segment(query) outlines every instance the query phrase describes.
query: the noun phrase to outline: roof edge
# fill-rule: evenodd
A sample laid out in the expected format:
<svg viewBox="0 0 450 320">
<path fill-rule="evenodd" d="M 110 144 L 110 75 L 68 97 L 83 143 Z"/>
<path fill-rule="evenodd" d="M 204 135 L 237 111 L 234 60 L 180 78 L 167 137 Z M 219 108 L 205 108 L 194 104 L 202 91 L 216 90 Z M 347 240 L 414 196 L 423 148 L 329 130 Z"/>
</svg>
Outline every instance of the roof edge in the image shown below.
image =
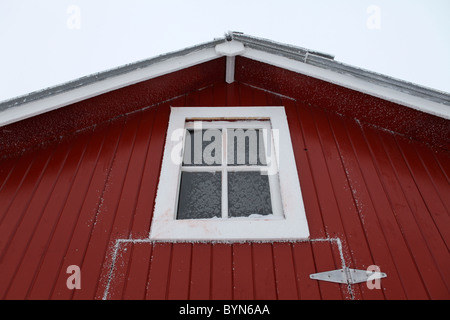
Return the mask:
<svg viewBox="0 0 450 320">
<path fill-rule="evenodd" d="M 413 98 L 421 98 L 438 107 L 439 111 L 435 115 L 450 119 L 450 108 L 446 111 L 450 104 L 450 94 L 402 80 L 335 61 L 333 55 L 248 35 L 241 32 L 232 31 L 227 33 L 224 37 L 214 39 L 214 40 L 180 50 L 171 52 L 154 57 L 90 75 L 58 85 L 0 102 L 0 112 L 16 110 L 19 106 L 29 106 L 31 102 L 38 103 L 45 99 L 65 93 L 74 92 L 85 87 L 99 84 L 106 80 L 114 79 L 138 72 L 149 67 L 158 66 L 158 63 L 164 63 L 168 60 L 176 58 L 181 59 L 186 56 L 203 52 L 213 49 L 218 45 L 228 41 L 235 40 L 242 43 L 250 51 L 254 50 L 280 58 L 300 62 L 301 66 L 318 68 L 325 71 L 363 81 L 369 86 L 373 85 L 385 88 Z M 361 92 L 370 93 L 374 90 L 366 90 Z M 427 112 L 427 107 L 420 110 Z M 34 113 L 27 111 L 31 117 Z M 207 59 L 212 59 L 210 54 Z M 405 99 L 401 98 L 399 103 Z M 6 121 L 3 125 L 9 124 Z M 246 56 L 245 52 L 241 55 Z M 202 59 L 198 59 L 197 63 Z"/>
<path fill-rule="evenodd" d="M 323 58 L 329 60 L 334 60 L 334 55 L 329 54 L 296 46 L 285 44 L 267 39 L 246 35 L 241 32 L 234 32 L 229 32 L 229 38 L 242 42 L 246 45 L 251 48 L 260 50 L 268 52 L 277 53 L 280 55 L 293 58 L 297 60 L 305 60 L 311 55 Z"/>
<path fill-rule="evenodd" d="M 229 35 L 232 39 L 243 42 L 247 47 L 295 60 L 324 69 L 330 70 L 340 74 L 349 75 L 387 88 L 397 90 L 407 94 L 422 98 L 438 103 L 450 106 L 450 93 L 430 88 L 410 82 L 392 77 L 339 62 L 335 60 L 333 55 L 307 49 L 300 47 L 284 44 L 261 38 L 246 35 L 240 32 L 230 32 Z"/>
<path fill-rule="evenodd" d="M 100 81 L 116 76 L 125 74 L 164 61 L 174 58 L 184 56 L 191 53 L 205 49 L 214 48 L 216 45 L 224 42 L 226 38 L 217 38 L 212 41 L 193 46 L 180 50 L 167 53 L 121 66 L 89 75 L 51 87 L 46 88 L 23 95 L 18 96 L 4 101 L 0 101 L 0 112 L 4 111 L 8 109 L 48 97 L 53 95 L 62 93 Z"/>
</svg>

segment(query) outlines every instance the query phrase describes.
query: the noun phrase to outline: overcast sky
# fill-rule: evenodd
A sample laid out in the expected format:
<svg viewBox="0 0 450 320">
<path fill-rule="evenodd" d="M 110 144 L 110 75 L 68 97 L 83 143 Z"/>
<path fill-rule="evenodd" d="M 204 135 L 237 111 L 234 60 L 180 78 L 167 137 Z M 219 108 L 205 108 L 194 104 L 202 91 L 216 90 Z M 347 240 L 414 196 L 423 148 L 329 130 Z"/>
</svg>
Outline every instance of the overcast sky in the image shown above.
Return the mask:
<svg viewBox="0 0 450 320">
<path fill-rule="evenodd" d="M 324 52 L 335 55 L 335 60 L 450 93 L 450 0 L 278 0 L 274 1 L 262 0 L 166 0 L 162 1 L 138 0 L 117 1 L 113 0 L 0 0 L 0 101 L 59 84 L 87 75 L 212 40 L 231 30 Z"/>
</svg>

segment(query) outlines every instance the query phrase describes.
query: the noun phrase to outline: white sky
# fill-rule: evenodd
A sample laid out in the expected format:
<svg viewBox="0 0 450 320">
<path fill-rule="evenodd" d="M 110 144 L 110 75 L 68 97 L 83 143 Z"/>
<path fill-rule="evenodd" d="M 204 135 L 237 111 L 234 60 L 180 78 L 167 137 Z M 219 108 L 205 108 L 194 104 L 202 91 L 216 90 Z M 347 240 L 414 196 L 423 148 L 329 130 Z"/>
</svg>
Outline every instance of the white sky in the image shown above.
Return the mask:
<svg viewBox="0 0 450 320">
<path fill-rule="evenodd" d="M 125 1 L 109 0 L 0 0 L 0 101 L 52 86 L 84 76 L 212 40 L 223 36 L 228 30 L 240 31 L 244 33 L 335 55 L 335 60 L 450 93 L 450 1 L 444 0 L 265 0 L 169 0 L 159 1 L 129 0 Z M 73 6 L 79 10 L 79 14 L 69 9 Z M 379 11 L 370 11 L 370 6 L 374 7 Z"/>
</svg>

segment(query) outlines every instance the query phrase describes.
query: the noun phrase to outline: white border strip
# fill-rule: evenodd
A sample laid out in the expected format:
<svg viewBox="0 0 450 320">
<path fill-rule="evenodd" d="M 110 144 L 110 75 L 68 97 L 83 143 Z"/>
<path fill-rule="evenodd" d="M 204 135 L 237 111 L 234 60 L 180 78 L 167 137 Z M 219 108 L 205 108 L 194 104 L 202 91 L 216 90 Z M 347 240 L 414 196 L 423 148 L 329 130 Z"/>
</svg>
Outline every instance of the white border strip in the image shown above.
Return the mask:
<svg viewBox="0 0 450 320">
<path fill-rule="evenodd" d="M 115 76 L 78 88 L 15 107 L 0 112 L 0 127 L 81 101 L 111 91 L 177 71 L 218 58 L 224 55 L 229 55 L 226 51 L 216 50 L 223 47 L 219 45 L 214 48 L 208 48 L 153 64 L 147 67 L 124 74 Z M 232 53 L 248 58 L 319 79 L 377 97 L 446 119 L 450 119 L 450 107 L 446 105 L 415 96 L 390 88 L 382 86 L 348 75 L 341 74 L 331 70 L 321 68 L 266 52 L 250 48 L 246 48 L 239 51 L 235 49 Z M 233 82 L 234 65 L 228 61 L 227 66 L 227 82 Z M 236 48 L 243 47 L 239 41 L 231 41 Z"/>
<path fill-rule="evenodd" d="M 106 285 L 105 290 L 103 294 L 102 300 L 108 300 L 110 294 L 111 286 L 115 277 L 116 265 L 118 258 L 120 255 L 121 245 L 130 243 L 134 244 L 141 243 L 145 243 L 150 245 L 154 245 L 158 243 L 150 239 L 117 239 L 113 247 L 112 259 Z M 339 237 L 333 238 L 321 238 L 305 240 L 289 242 L 292 243 L 303 243 L 326 242 L 336 245 L 338 250 L 342 269 L 347 269 L 347 264 L 344 255 L 342 241 Z M 347 284 L 347 290 L 351 300 L 355 299 L 353 290 L 350 284 Z M 241 242 L 244 243 L 253 243 L 251 242 Z M 233 244 L 232 242 L 227 244 Z"/>
<path fill-rule="evenodd" d="M 396 103 L 427 113 L 450 120 L 450 107 L 446 105 L 408 94 L 400 91 L 375 84 L 369 82 L 352 76 L 338 73 L 334 71 L 317 67 L 298 61 L 246 47 L 246 51 L 241 56 L 261 62 L 309 76 L 332 83 L 383 99 L 389 101 Z"/>
<path fill-rule="evenodd" d="M 217 53 L 214 47 L 200 50 L 180 57 L 176 57 L 153 64 L 141 69 L 138 69 L 128 73 L 111 77 L 94 83 L 46 98 L 31 102 L 15 107 L 10 108 L 0 113 L 0 127 L 31 117 L 69 105 L 92 97 L 118 89 L 144 81 L 174 72 L 221 57 L 221 55 Z"/>
</svg>

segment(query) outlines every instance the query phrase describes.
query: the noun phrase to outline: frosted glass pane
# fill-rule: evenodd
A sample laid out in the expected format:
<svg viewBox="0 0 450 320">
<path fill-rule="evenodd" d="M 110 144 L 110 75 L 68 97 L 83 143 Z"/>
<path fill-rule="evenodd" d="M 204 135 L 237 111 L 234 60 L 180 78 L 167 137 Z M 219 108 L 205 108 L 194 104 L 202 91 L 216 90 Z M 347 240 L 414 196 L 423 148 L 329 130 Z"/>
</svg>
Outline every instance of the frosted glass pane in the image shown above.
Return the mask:
<svg viewBox="0 0 450 320">
<path fill-rule="evenodd" d="M 221 165 L 222 161 L 222 131 L 219 129 L 206 129 L 202 130 L 187 130 L 186 134 L 183 161 L 183 166 L 208 166 Z"/>
<path fill-rule="evenodd" d="M 203 219 L 222 216 L 221 211 L 221 172 L 217 172 L 213 173 L 209 172 L 182 172 L 178 208 L 177 219 Z"/>
<path fill-rule="evenodd" d="M 246 217 L 253 214 L 266 215 L 272 214 L 271 200 L 269 183 L 267 175 L 263 175 L 258 171 L 253 172 L 228 172 L 228 197 L 229 217 Z"/>
<path fill-rule="evenodd" d="M 246 165 L 266 165 L 266 160 L 263 133 L 263 129 L 227 129 L 227 162 L 229 166 Z"/>
</svg>

